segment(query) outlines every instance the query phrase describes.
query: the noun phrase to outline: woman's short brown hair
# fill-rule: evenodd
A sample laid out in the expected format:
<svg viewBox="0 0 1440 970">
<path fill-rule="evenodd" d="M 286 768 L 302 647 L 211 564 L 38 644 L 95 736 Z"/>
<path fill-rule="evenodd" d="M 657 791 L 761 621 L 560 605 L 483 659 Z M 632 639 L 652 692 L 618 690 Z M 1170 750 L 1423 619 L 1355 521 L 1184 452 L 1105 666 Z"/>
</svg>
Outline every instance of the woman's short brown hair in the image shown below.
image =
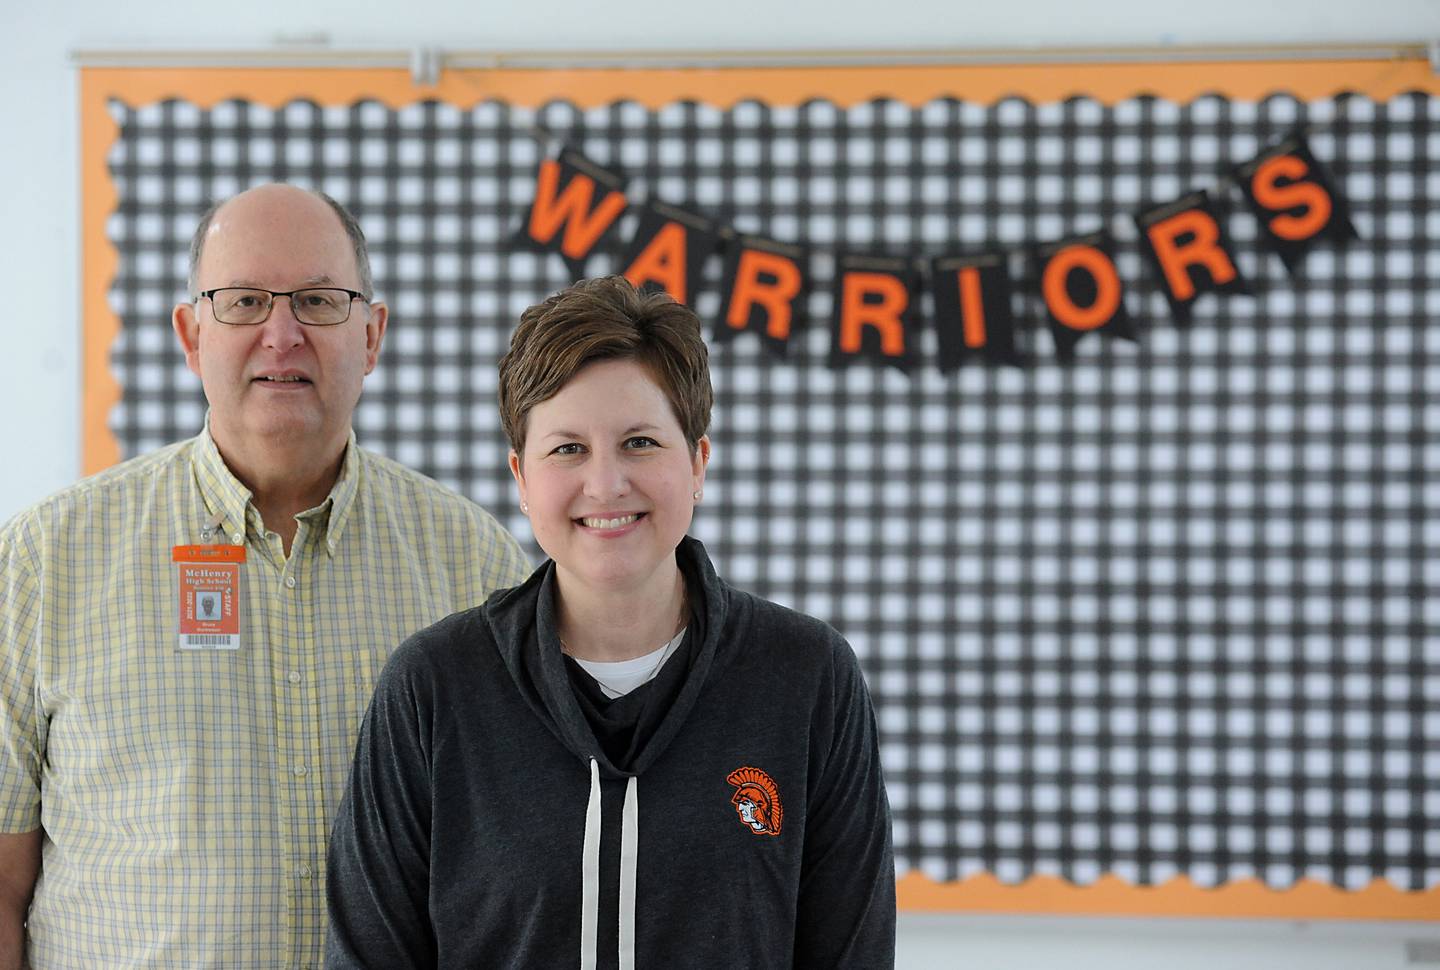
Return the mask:
<svg viewBox="0 0 1440 970">
<path fill-rule="evenodd" d="M 529 410 L 556 395 L 585 365 L 602 360 L 634 360 L 647 368 L 668 400 L 693 454 L 708 427 L 714 398 L 708 367 L 708 353 L 695 312 L 661 291 L 638 292 L 623 276 L 610 276 L 580 281 L 523 312 L 499 367 L 499 408 L 504 429 L 516 454 L 523 456 Z"/>
</svg>

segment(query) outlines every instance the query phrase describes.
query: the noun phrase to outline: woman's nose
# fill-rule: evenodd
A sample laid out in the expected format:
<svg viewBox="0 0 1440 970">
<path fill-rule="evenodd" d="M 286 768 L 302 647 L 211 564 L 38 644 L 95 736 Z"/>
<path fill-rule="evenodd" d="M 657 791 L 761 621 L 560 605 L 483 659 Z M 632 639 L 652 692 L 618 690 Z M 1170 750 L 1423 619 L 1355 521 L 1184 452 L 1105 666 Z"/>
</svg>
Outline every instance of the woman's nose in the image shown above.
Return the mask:
<svg viewBox="0 0 1440 970">
<path fill-rule="evenodd" d="M 589 497 L 600 500 L 608 500 L 620 497 L 628 493 L 629 489 L 628 477 L 622 462 L 612 455 L 596 454 L 587 464 L 585 480 L 585 492 Z"/>
</svg>

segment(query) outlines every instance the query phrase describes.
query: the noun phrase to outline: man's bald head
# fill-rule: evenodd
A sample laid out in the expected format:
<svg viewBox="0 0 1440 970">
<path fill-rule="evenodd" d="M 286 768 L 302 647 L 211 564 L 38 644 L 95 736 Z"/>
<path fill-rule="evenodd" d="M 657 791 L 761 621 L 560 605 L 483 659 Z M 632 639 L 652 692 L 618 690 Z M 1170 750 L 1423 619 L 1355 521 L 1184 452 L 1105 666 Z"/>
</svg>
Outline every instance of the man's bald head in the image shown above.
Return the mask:
<svg viewBox="0 0 1440 970">
<path fill-rule="evenodd" d="M 359 280 L 359 288 L 367 301 L 373 299 L 373 283 L 366 241 L 362 229 L 348 210 L 332 197 L 322 191 L 305 189 L 280 183 L 275 183 L 250 189 L 246 192 L 212 204 L 201 217 L 191 241 L 189 255 L 188 292 L 192 298 L 198 297 L 198 275 L 206 238 L 217 214 L 226 206 L 250 192 L 263 191 L 269 192 L 284 189 L 307 194 L 326 203 L 338 218 L 353 248 Z"/>
</svg>

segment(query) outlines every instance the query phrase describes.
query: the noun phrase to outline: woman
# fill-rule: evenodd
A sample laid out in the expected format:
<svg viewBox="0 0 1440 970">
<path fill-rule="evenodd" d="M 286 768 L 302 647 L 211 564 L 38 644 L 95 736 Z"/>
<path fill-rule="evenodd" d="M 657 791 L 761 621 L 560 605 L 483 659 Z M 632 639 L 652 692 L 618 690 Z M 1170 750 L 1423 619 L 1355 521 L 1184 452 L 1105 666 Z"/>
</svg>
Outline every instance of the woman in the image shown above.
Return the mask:
<svg viewBox="0 0 1440 970">
<path fill-rule="evenodd" d="M 329 967 L 621 967 L 892 967 L 895 879 L 873 711 L 855 657 L 843 638 L 820 622 L 734 589 L 717 576 L 700 542 L 686 536 L 711 454 L 708 427 L 712 398 L 706 351 L 695 314 L 662 294 L 641 294 L 619 277 L 582 282 L 523 313 L 500 369 L 500 404 L 521 504 L 548 559 L 526 583 L 412 636 L 388 662 L 364 722 L 350 782 L 334 828 L 329 865 Z"/>
</svg>

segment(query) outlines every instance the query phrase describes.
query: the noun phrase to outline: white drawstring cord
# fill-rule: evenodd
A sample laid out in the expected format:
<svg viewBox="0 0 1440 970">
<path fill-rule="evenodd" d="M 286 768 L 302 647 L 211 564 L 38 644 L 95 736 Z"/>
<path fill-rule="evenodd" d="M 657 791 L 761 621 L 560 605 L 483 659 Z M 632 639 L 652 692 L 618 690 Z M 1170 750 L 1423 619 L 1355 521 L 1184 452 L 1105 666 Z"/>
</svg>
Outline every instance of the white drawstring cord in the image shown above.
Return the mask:
<svg viewBox="0 0 1440 970">
<path fill-rule="evenodd" d="M 598 763 L 593 757 L 590 761 L 591 786 L 587 808 L 583 847 L 582 882 L 581 945 L 580 970 L 595 970 L 597 964 L 601 811 L 601 793 Z"/>
<path fill-rule="evenodd" d="M 591 783 L 583 845 L 581 939 L 580 970 L 593 970 L 597 967 L 601 812 L 601 790 L 598 763 L 593 757 L 590 761 Z M 635 970 L 636 879 L 638 856 L 638 785 L 636 777 L 631 776 L 627 783 L 622 816 L 620 863 L 618 947 L 619 970 Z"/>
<path fill-rule="evenodd" d="M 619 897 L 619 970 L 635 970 L 636 879 L 638 850 L 638 791 L 637 778 L 632 776 L 628 779 L 622 818 Z"/>
</svg>

